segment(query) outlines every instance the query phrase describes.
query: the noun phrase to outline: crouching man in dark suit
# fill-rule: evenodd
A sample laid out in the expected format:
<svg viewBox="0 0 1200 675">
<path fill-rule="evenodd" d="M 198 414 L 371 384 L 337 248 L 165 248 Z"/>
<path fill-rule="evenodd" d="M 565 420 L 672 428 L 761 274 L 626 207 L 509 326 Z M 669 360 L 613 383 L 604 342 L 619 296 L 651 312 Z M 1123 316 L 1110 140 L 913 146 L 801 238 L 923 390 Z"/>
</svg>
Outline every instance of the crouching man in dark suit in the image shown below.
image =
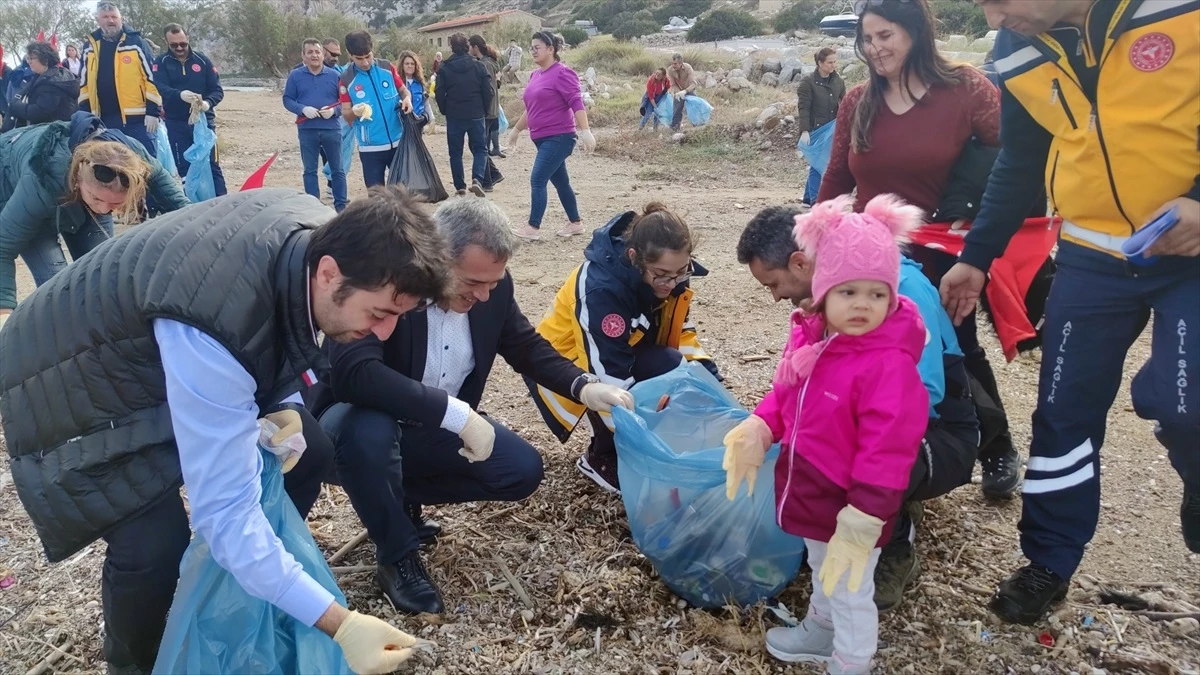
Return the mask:
<svg viewBox="0 0 1200 675">
<path fill-rule="evenodd" d="M 418 551 L 420 542 L 437 536 L 441 529 L 421 517 L 421 506 L 479 501 L 516 501 L 532 495 L 543 478 L 543 462 L 537 450 L 510 430 L 476 412 L 497 354 L 517 371 L 549 389 L 599 411 L 609 411 L 613 405 L 634 406 L 629 392 L 600 382 L 562 356 L 534 330 L 515 302 L 513 281 L 505 269 L 515 244 L 505 212 L 488 200 L 462 198 L 444 202 L 433 217 L 449 243 L 453 278 L 449 295 L 422 312 L 402 315 L 395 330 L 385 342 L 372 336 L 354 343 L 330 346 L 330 383 L 311 388 L 310 407 L 334 440 L 337 474 L 377 549 L 377 582 L 397 610 L 409 613 L 441 613 L 444 608 L 441 594 L 421 563 Z"/>
</svg>

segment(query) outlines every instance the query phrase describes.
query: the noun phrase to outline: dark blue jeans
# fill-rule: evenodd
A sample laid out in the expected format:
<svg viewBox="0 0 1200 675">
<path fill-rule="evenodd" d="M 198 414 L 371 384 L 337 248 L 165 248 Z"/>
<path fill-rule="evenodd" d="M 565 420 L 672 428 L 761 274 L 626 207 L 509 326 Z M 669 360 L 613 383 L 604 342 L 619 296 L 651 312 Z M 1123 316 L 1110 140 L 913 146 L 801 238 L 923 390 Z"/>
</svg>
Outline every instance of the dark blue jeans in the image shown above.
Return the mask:
<svg viewBox="0 0 1200 675">
<path fill-rule="evenodd" d="M 319 158 L 323 152 L 331 169 L 332 189 L 335 210 L 339 212 L 345 208 L 347 201 L 347 187 L 345 169 L 341 165 L 342 156 L 341 149 L 341 131 L 334 129 L 316 129 L 306 130 L 301 128 L 298 132 L 301 155 L 304 170 L 303 177 L 305 192 L 319 199 L 321 195 L 318 174 Z"/>
<path fill-rule="evenodd" d="M 396 152 L 396 147 L 388 150 L 374 151 L 360 151 L 359 155 L 364 179 L 365 186 L 369 188 L 378 185 L 384 185 L 386 181 L 385 174 L 389 171 Z"/>
<path fill-rule="evenodd" d="M 581 220 L 578 209 L 576 197 L 570 182 L 566 164 L 567 157 L 572 153 L 576 143 L 576 134 L 570 133 L 549 136 L 533 140 L 538 151 L 530 174 L 531 192 L 531 207 L 529 221 L 530 227 L 539 228 L 547 206 L 547 181 L 553 184 L 570 222 L 577 222 Z"/>
<path fill-rule="evenodd" d="M 32 241 L 20 254 L 34 279 L 36 285 L 40 286 L 66 267 L 67 263 L 60 241 L 65 244 L 70 252 L 72 260 L 77 260 L 101 244 L 112 236 L 112 221 L 110 217 L 102 217 L 100 224 L 91 219 L 75 233 L 65 233 L 61 234 L 49 233 Z"/>
<path fill-rule="evenodd" d="M 530 444 L 505 427 L 489 419 L 495 430 L 495 444 L 491 456 L 486 461 L 471 463 L 457 452 L 464 446 L 456 434 L 437 428 L 416 427 L 397 424 L 394 417 L 380 410 L 337 403 L 321 414 L 321 424 L 334 440 L 337 477 L 376 546 L 378 563 L 393 564 L 418 547 L 419 542 L 415 528 L 405 509 L 406 502 L 422 505 L 452 504 L 476 501 L 517 501 L 530 496 L 542 482 L 544 472 L 541 456 Z"/>
<path fill-rule="evenodd" d="M 169 144 L 180 177 L 185 179 L 191 164 L 184 157 L 184 152 L 193 144 L 193 125 L 189 125 L 186 120 L 167 120 L 166 125 Z M 218 162 L 218 150 L 215 144 L 210 155 L 210 163 L 215 189 L 216 196 L 222 196 L 227 194 L 227 188 L 223 174 Z M 214 125 L 209 127 L 215 129 Z"/>
<path fill-rule="evenodd" d="M 1187 488 L 1200 491 L 1200 320 L 1200 266 L 1195 258 L 1166 257 L 1150 268 L 1132 268 L 1123 260 L 1064 241 L 1056 258 L 1057 270 L 1046 304 L 1037 406 L 1033 415 L 1030 453 L 1023 491 L 1023 511 L 1019 526 L 1023 552 L 1031 561 L 1046 566 L 1064 578 L 1072 577 L 1097 526 L 1100 508 L 1101 470 L 1100 450 L 1105 438 L 1108 412 L 1121 386 L 1127 351 L 1154 315 L 1151 354 L 1133 379 L 1130 393 L 1137 416 L 1157 422 L 1155 434 Z"/>
<path fill-rule="evenodd" d="M 461 190 L 466 188 L 463 162 L 464 134 L 467 138 L 468 146 L 473 156 L 471 176 L 473 180 L 483 183 L 485 179 L 486 165 L 488 155 L 487 146 L 487 124 L 485 118 L 471 119 L 463 119 L 446 117 L 447 140 L 450 165 L 455 189 Z"/>
<path fill-rule="evenodd" d="M 807 181 L 803 197 L 803 203 L 811 205 L 815 203 L 819 191 L 822 175 L 810 166 L 809 168 Z"/>
</svg>

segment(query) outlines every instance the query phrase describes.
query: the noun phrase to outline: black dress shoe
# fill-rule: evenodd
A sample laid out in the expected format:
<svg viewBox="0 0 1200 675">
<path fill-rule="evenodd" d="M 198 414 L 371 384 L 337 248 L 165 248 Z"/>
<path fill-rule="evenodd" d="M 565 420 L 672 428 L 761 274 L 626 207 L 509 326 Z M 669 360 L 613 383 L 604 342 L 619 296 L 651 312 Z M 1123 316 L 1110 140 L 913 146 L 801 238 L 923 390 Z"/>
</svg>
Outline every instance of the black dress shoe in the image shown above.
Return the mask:
<svg viewBox="0 0 1200 675">
<path fill-rule="evenodd" d="M 1032 626 L 1045 615 L 1050 605 L 1065 598 L 1069 587 L 1069 580 L 1064 579 L 1046 567 L 1032 563 L 1020 569 L 1002 582 L 989 604 L 991 611 L 1004 621 Z"/>
<path fill-rule="evenodd" d="M 1186 546 L 1191 552 L 1200 553 L 1200 492 L 1194 492 L 1185 488 L 1180 512 L 1182 531 Z"/>
<path fill-rule="evenodd" d="M 440 524 L 433 520 L 425 518 L 422 514 L 422 508 L 420 504 L 406 503 L 406 507 L 407 513 L 416 530 L 418 538 L 423 545 L 434 543 L 438 537 L 442 532 L 442 528 Z"/>
<path fill-rule="evenodd" d="M 414 551 L 395 564 L 381 564 L 377 566 L 376 580 L 381 589 L 397 611 L 409 614 L 429 613 L 438 615 L 444 611 L 444 606 L 440 591 L 429 576 L 421 561 L 418 551 Z"/>
</svg>

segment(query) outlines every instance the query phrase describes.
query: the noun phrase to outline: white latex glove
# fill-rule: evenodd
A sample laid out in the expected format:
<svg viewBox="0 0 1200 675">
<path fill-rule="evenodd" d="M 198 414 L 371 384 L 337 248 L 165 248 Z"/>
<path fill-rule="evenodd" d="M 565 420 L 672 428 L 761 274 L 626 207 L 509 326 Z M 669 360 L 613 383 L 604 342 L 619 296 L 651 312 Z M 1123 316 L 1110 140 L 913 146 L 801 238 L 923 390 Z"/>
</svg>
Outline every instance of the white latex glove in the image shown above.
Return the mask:
<svg viewBox="0 0 1200 675">
<path fill-rule="evenodd" d="M 675 100 L 680 101 L 678 100 L 682 100 L 686 97 L 687 93 L 687 92 L 683 91 L 679 91 L 674 94 L 674 96 Z"/>
<path fill-rule="evenodd" d="M 314 119 L 318 117 L 319 113 L 318 109 L 312 106 L 304 106 L 301 111 L 304 117 L 308 119 Z"/>
<path fill-rule="evenodd" d="M 368 121 L 372 120 L 373 110 L 369 103 L 360 103 L 352 106 L 351 111 L 355 116 L 364 121 Z"/>
<path fill-rule="evenodd" d="M 326 119 L 332 119 L 338 110 L 334 107 L 327 107 L 319 110 L 319 114 L 321 118 Z"/>
<path fill-rule="evenodd" d="M 211 104 L 206 101 L 202 101 L 200 105 L 201 111 L 204 112 L 208 112 L 211 108 Z"/>
<path fill-rule="evenodd" d="M 280 458 L 282 462 L 282 473 L 286 474 L 296 465 L 307 446 L 303 433 L 303 423 L 301 415 L 296 410 L 284 409 L 267 415 L 259 420 L 260 426 L 259 444 L 265 449 Z M 270 435 L 266 436 L 267 431 Z"/>
<path fill-rule="evenodd" d="M 150 137 L 156 136 L 160 120 L 157 116 L 146 115 L 144 124 L 147 132 Z"/>
<path fill-rule="evenodd" d="M 472 463 L 486 460 L 491 455 L 495 440 L 495 430 L 485 419 L 473 410 L 468 412 L 468 421 L 459 435 L 465 446 L 459 450 L 459 454 L 466 458 Z"/>
<path fill-rule="evenodd" d="M 508 150 L 516 149 L 521 139 L 521 131 L 514 129 L 508 133 L 505 144 Z"/>
<path fill-rule="evenodd" d="M 590 129 L 583 129 L 578 132 L 578 139 L 583 150 L 586 154 L 590 154 L 595 150 L 596 144 L 596 140 Z"/>
<path fill-rule="evenodd" d="M 801 134 L 799 141 L 805 145 L 810 145 L 810 134 L 807 130 Z"/>
<path fill-rule="evenodd" d="M 199 94 L 192 92 L 188 90 L 182 90 L 179 95 L 181 100 L 186 103 L 191 104 L 198 101 L 202 98 Z"/>
<path fill-rule="evenodd" d="M 722 466 L 727 475 L 726 486 L 726 495 L 728 500 L 733 501 L 742 480 L 746 481 L 748 488 L 748 497 L 753 495 L 758 471 L 771 444 L 772 434 L 766 422 L 762 418 L 752 414 L 728 432 L 722 441 L 725 447 Z"/>
<path fill-rule="evenodd" d="M 837 525 L 833 536 L 828 543 L 826 556 L 817 576 L 827 597 L 832 595 L 839 580 L 848 572 L 847 587 L 851 593 L 857 592 L 861 587 L 869 557 L 881 534 L 884 524 L 882 520 L 861 511 L 848 504 L 837 515 Z"/>
<path fill-rule="evenodd" d="M 333 638 L 341 648 L 345 659 L 351 670 L 360 675 L 391 673 L 412 656 L 416 638 L 375 617 L 352 611 L 345 617 Z"/>
<path fill-rule="evenodd" d="M 619 406 L 630 410 L 634 410 L 634 399 L 631 393 L 617 386 L 601 383 L 590 383 L 583 386 L 579 394 L 581 402 L 589 409 L 599 412 L 610 412 L 613 406 Z"/>
</svg>

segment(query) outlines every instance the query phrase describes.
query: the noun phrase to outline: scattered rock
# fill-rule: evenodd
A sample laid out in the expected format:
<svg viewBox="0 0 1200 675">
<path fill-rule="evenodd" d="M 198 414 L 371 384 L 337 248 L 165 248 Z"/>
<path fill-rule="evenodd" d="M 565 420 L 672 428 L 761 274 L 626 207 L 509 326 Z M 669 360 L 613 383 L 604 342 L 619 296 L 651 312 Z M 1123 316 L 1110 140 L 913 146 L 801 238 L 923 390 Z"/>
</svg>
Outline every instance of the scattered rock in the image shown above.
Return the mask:
<svg viewBox="0 0 1200 675">
<path fill-rule="evenodd" d="M 685 134 L 681 132 L 677 132 L 672 135 L 671 140 L 676 143 L 682 143 L 685 138 Z"/>
<path fill-rule="evenodd" d="M 779 79 L 777 74 L 770 72 L 764 72 L 760 82 L 765 86 L 777 87 L 779 84 Z"/>
<path fill-rule="evenodd" d="M 527 622 L 532 622 L 535 617 L 535 613 L 531 610 L 527 609 L 523 609 L 520 613 L 521 617 Z"/>
<path fill-rule="evenodd" d="M 611 99 L 611 94 L 608 92 L 601 92 L 599 95 L 600 98 L 606 100 Z"/>
<path fill-rule="evenodd" d="M 785 115 L 783 121 L 787 124 L 791 124 L 795 122 L 795 116 L 790 114 L 789 115 Z"/>
<path fill-rule="evenodd" d="M 772 142 L 768 140 L 761 142 L 759 149 L 762 150 L 769 150 L 772 146 Z"/>
<path fill-rule="evenodd" d="M 973 51 L 985 53 L 993 48 L 994 44 L 994 38 L 982 37 L 975 40 L 969 45 L 969 49 Z"/>
<path fill-rule="evenodd" d="M 729 71 L 727 75 L 727 79 L 740 78 L 745 78 L 747 70 L 736 68 Z"/>
<path fill-rule="evenodd" d="M 946 49 L 953 51 L 961 51 L 969 48 L 972 41 L 966 35 L 951 35 L 946 37 Z"/>
<path fill-rule="evenodd" d="M 744 89 L 748 90 L 753 88 L 750 80 L 745 77 L 729 77 L 727 83 L 727 85 L 731 91 L 739 91 Z"/>
<path fill-rule="evenodd" d="M 1195 618 L 1187 617 L 1175 619 L 1167 626 L 1169 630 L 1176 635 L 1182 636 L 1186 636 L 1194 634 L 1200 630 L 1200 622 Z"/>
<path fill-rule="evenodd" d="M 772 129 L 778 125 L 781 115 L 780 111 L 774 104 L 763 109 L 761 113 L 757 116 L 755 123 L 756 128 L 768 130 Z"/>
<path fill-rule="evenodd" d="M 705 80 L 703 86 L 707 89 L 711 89 L 716 88 L 719 84 L 718 80 L 710 73 Z"/>
<path fill-rule="evenodd" d="M 763 63 L 763 73 L 769 73 L 778 74 L 781 72 L 782 66 L 781 60 L 776 58 L 768 58 Z"/>
<path fill-rule="evenodd" d="M 586 82 L 590 85 L 594 85 L 596 80 L 596 72 L 594 67 L 589 67 L 585 72 L 584 78 Z"/>
</svg>

